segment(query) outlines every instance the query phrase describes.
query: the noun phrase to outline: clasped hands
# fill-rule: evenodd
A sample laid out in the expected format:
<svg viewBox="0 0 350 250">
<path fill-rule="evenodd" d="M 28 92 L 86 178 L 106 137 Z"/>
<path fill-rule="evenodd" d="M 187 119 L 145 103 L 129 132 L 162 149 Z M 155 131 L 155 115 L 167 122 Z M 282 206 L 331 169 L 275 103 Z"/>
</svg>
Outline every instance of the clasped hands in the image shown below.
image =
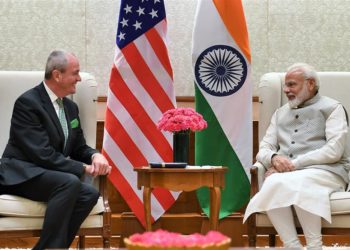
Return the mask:
<svg viewBox="0 0 350 250">
<path fill-rule="evenodd" d="M 85 165 L 85 171 L 86 173 L 95 177 L 99 175 L 106 175 L 110 174 L 112 168 L 109 164 L 107 160 L 102 154 L 98 153 L 97 153 L 93 155 L 92 160 L 92 164 L 90 165 Z"/>
<path fill-rule="evenodd" d="M 265 176 L 266 177 L 270 176 L 272 174 L 278 172 L 287 172 L 294 171 L 295 169 L 295 167 L 289 158 L 285 156 L 276 154 L 276 155 L 273 156 L 271 160 L 271 167 L 266 171 Z"/>
</svg>

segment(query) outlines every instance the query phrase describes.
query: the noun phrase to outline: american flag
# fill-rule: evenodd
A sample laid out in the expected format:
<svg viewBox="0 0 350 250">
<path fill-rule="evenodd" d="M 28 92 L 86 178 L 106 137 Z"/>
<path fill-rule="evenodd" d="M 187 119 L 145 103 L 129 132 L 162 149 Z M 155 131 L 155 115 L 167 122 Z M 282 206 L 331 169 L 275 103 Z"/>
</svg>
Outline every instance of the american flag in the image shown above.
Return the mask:
<svg viewBox="0 0 350 250">
<path fill-rule="evenodd" d="M 171 134 L 165 134 L 157 129 L 156 124 L 164 112 L 176 105 L 173 84 L 173 76 L 166 45 L 166 39 L 167 25 L 164 4 L 163 0 L 122 0 L 120 10 L 116 40 L 116 46 L 114 62 L 111 71 L 108 94 L 104 134 L 103 151 L 113 168 L 109 178 L 141 223 L 145 225 L 142 191 L 137 189 L 137 175 L 132 169 L 148 165 L 149 162 L 167 162 L 172 161 L 172 139 Z M 151 220 L 155 222 L 175 201 L 180 193 L 156 188 L 152 193 L 151 200 L 152 216 Z"/>
</svg>

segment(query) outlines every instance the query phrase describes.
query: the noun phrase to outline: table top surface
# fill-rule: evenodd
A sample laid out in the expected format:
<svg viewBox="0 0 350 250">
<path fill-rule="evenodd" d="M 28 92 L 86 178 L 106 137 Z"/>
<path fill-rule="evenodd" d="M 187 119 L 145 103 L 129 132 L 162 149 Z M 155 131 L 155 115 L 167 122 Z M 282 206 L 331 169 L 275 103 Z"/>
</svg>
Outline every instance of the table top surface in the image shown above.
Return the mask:
<svg viewBox="0 0 350 250">
<path fill-rule="evenodd" d="M 153 173 L 216 173 L 225 172 L 228 170 L 227 167 L 223 167 L 203 168 L 152 168 L 148 166 L 144 166 L 146 167 L 138 168 L 134 168 L 134 171 L 138 172 Z"/>
</svg>

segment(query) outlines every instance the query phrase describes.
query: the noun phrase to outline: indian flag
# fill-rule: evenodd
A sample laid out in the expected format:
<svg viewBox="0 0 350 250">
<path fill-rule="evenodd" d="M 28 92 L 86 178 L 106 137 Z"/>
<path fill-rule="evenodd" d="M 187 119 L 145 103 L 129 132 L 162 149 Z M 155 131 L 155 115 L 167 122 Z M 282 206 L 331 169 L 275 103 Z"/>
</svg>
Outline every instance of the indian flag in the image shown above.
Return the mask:
<svg viewBox="0 0 350 250">
<path fill-rule="evenodd" d="M 249 185 L 248 170 L 252 164 L 252 101 L 251 58 L 246 24 L 241 0 L 200 0 L 197 8 L 193 39 L 192 57 L 195 79 L 196 110 L 203 115 L 208 123 L 208 128 L 196 133 L 195 144 L 195 157 L 196 165 L 216 165 L 227 166 L 229 170 L 225 176 L 225 188 L 222 192 L 220 219 L 243 207 L 249 201 Z M 209 189 L 201 188 L 197 193 L 200 204 L 204 212 L 209 216 Z"/>
</svg>

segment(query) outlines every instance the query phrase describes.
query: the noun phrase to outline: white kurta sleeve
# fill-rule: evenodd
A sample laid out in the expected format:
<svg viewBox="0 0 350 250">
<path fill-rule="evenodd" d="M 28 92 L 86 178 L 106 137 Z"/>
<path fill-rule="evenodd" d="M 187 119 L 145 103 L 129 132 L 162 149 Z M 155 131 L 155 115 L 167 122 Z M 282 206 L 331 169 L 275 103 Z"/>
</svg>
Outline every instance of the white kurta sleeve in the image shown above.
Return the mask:
<svg viewBox="0 0 350 250">
<path fill-rule="evenodd" d="M 273 115 L 269 126 L 264 137 L 260 143 L 259 150 L 259 151 L 256 157 L 257 161 L 261 162 L 266 168 L 270 168 L 271 166 L 271 158 L 273 154 L 276 154 L 279 148 L 277 142 L 277 128 L 276 124 L 277 110 Z"/>
<path fill-rule="evenodd" d="M 347 134 L 348 130 L 345 112 L 342 106 L 340 103 L 330 115 L 326 121 L 326 132 L 325 130 L 326 138 L 326 144 L 320 148 L 299 156 L 295 159 L 292 160 L 292 162 L 296 168 L 302 168 L 306 166 L 324 164 L 329 164 L 334 163 L 340 160 L 344 152 L 345 147 L 347 138 Z"/>
</svg>

